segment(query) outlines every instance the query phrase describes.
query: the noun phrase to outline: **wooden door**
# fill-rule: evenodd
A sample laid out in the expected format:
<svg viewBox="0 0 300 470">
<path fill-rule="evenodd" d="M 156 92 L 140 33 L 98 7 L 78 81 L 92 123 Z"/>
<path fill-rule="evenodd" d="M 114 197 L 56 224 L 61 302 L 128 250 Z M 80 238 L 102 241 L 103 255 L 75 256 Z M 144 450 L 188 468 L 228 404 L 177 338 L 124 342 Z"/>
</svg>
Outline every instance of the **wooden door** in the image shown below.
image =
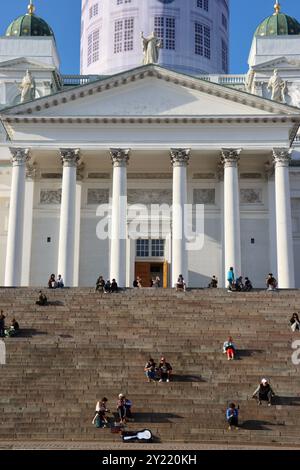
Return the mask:
<svg viewBox="0 0 300 470">
<path fill-rule="evenodd" d="M 142 280 L 142 286 L 145 287 L 150 287 L 150 281 L 151 277 L 150 264 L 149 262 L 136 262 L 135 267 L 135 278 L 140 277 Z"/>
</svg>

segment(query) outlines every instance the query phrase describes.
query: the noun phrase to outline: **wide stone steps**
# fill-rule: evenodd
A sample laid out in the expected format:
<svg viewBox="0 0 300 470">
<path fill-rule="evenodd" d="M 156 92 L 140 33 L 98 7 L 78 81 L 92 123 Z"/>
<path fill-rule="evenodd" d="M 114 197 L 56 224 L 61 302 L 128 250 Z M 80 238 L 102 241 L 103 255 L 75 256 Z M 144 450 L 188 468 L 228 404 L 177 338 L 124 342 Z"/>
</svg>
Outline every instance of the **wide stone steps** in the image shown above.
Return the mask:
<svg viewBox="0 0 300 470">
<path fill-rule="evenodd" d="M 0 289 L 0 307 L 4 310 L 8 320 L 15 316 L 22 327 L 22 336 L 5 340 L 7 351 L 7 365 L 0 367 L 0 440 L 34 440 L 99 441 L 116 442 L 120 439 L 107 429 L 97 430 L 91 425 L 96 401 L 107 395 L 110 408 L 115 413 L 117 396 L 120 392 L 127 393 L 134 402 L 135 422 L 128 425 L 129 430 L 150 427 L 162 442 L 231 442 L 255 445 L 262 444 L 291 445 L 300 444 L 300 367 L 292 363 L 292 344 L 300 335 L 290 331 L 289 319 L 294 311 L 299 311 L 300 291 L 229 293 L 223 290 L 193 290 L 184 294 L 168 290 L 145 289 L 124 291 L 112 296 L 95 293 L 93 289 L 68 289 L 45 292 L 51 305 L 44 307 L 34 305 L 39 289 L 23 289 Z M 147 383 L 142 369 L 150 354 L 157 360 L 162 353 L 174 366 L 174 378 L 170 384 Z M 258 406 L 251 396 L 262 376 L 269 377 L 275 390 L 280 396 L 272 408 Z M 242 429 L 228 433 L 224 416 L 227 404 L 232 401 L 239 403 Z M 240 351 L 238 361 L 228 362 L 222 352 L 222 345 L 231 333 Z"/>
</svg>

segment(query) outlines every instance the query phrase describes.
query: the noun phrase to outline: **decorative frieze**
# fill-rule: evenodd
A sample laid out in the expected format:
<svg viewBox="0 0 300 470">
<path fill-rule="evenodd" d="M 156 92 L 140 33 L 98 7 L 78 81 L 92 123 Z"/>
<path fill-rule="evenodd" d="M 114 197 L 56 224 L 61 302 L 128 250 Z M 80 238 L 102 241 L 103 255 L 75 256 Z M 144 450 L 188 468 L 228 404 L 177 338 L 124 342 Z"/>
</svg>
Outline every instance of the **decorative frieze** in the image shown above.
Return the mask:
<svg viewBox="0 0 300 470">
<path fill-rule="evenodd" d="M 243 204 L 261 204 L 262 202 L 262 190 L 260 189 L 251 188 L 247 189 L 240 189 L 240 203 Z"/>
<path fill-rule="evenodd" d="M 110 148 L 110 153 L 112 161 L 114 167 L 126 167 L 129 161 L 130 155 L 130 149 Z"/>
<path fill-rule="evenodd" d="M 109 180 L 110 178 L 110 174 L 108 173 L 93 172 L 89 172 L 91 173 L 88 173 L 88 179 L 105 179 Z"/>
<path fill-rule="evenodd" d="M 51 189 L 42 189 L 40 192 L 40 204 L 43 205 L 59 205 L 61 204 L 62 190 L 60 189 L 55 190 Z"/>
<path fill-rule="evenodd" d="M 107 204 L 109 201 L 109 190 L 107 189 L 93 188 L 89 188 L 87 192 L 87 203 L 88 205 L 92 205 Z"/>
<path fill-rule="evenodd" d="M 130 179 L 136 180 L 145 179 L 149 180 L 158 179 L 172 179 L 173 177 L 172 173 L 128 173 L 127 178 Z"/>
<path fill-rule="evenodd" d="M 170 150 L 171 160 L 173 167 L 187 166 L 189 162 L 191 150 L 190 149 L 174 148 Z"/>
<path fill-rule="evenodd" d="M 42 179 L 62 179 L 62 173 L 54 173 L 50 172 L 48 173 L 42 173 L 41 175 Z"/>
<path fill-rule="evenodd" d="M 13 166 L 22 166 L 26 164 L 30 159 L 30 151 L 29 149 L 19 148 L 10 148 L 11 156 L 12 154 L 11 161 Z"/>
<path fill-rule="evenodd" d="M 148 191 L 144 189 L 129 189 L 127 197 L 128 197 L 128 204 L 141 204 L 145 205 L 158 204 L 158 205 L 165 204 L 172 205 L 172 189 L 152 189 Z"/>
<path fill-rule="evenodd" d="M 240 175 L 240 179 L 261 179 L 262 177 L 261 173 L 241 173 Z"/>
<path fill-rule="evenodd" d="M 194 204 L 215 204 L 215 189 L 213 188 L 206 188 L 202 189 L 194 189 L 193 192 L 193 200 Z"/>
<path fill-rule="evenodd" d="M 194 173 L 193 178 L 193 179 L 204 180 L 214 180 L 215 178 L 215 174 L 213 173 Z"/>
</svg>

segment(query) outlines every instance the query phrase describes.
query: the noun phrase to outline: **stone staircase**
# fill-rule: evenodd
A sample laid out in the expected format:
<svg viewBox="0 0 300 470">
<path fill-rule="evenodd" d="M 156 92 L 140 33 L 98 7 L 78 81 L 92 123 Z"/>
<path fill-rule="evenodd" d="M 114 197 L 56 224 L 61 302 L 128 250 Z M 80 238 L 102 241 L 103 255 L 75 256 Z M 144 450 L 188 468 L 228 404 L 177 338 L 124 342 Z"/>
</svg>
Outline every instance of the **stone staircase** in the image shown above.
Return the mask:
<svg viewBox="0 0 300 470">
<path fill-rule="evenodd" d="M 85 288 L 45 291 L 53 305 L 41 307 L 35 305 L 38 289 L 5 289 L 0 289 L 0 305 L 9 321 L 15 316 L 24 332 L 18 338 L 5 339 L 8 364 L 0 366 L 0 442 L 13 441 L 41 441 L 120 442 L 120 437 L 106 429 L 96 429 L 91 425 L 96 401 L 105 396 L 109 399 L 109 408 L 115 412 L 118 393 L 126 393 L 134 403 L 135 422 L 128 425 L 128 429 L 137 430 L 149 427 L 162 443 L 178 442 L 211 443 L 230 443 L 254 446 L 262 445 L 291 446 L 300 444 L 300 367 L 292 363 L 292 342 L 300 338 L 300 334 L 290 332 L 289 322 L 292 312 L 300 310 L 300 291 L 236 293 L 228 293 L 223 290 L 195 290 L 185 293 L 156 289 L 130 290 L 112 295 L 100 294 Z M 151 354 L 157 362 L 162 352 L 173 366 L 174 380 L 169 383 L 147 383 L 143 370 L 144 365 Z M 273 407 L 259 406 L 250 397 L 262 377 L 269 378 L 274 389 L 280 396 Z M 226 406 L 231 400 L 240 405 L 241 430 L 228 432 L 224 417 Z M 239 360 L 229 362 L 222 353 L 222 345 L 230 333 L 240 351 Z"/>
</svg>

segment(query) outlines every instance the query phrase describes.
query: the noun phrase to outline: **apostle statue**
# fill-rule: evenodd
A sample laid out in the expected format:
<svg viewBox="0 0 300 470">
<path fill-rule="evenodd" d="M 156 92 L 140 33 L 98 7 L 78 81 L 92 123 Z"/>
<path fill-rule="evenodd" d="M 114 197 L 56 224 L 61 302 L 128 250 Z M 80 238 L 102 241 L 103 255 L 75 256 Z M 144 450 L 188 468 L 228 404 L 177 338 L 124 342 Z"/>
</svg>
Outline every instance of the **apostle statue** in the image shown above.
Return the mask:
<svg viewBox="0 0 300 470">
<path fill-rule="evenodd" d="M 276 69 L 275 68 L 273 75 L 270 79 L 268 85 L 268 90 L 272 90 L 272 94 L 271 99 L 278 102 L 285 103 L 286 103 L 286 101 L 285 96 L 288 91 L 287 86 L 287 82 L 283 80 L 282 79 L 278 74 L 278 70 Z"/>
<path fill-rule="evenodd" d="M 161 42 L 157 37 L 155 32 L 151 32 L 153 33 L 147 38 L 145 38 L 143 33 L 142 31 L 141 36 L 143 44 L 143 49 L 144 57 L 143 64 L 145 65 L 149 64 L 158 63 L 159 54 L 159 50 L 162 46 Z"/>
<path fill-rule="evenodd" d="M 27 70 L 25 75 L 22 80 L 21 84 L 19 88 L 21 92 L 21 98 L 20 102 L 23 103 L 35 99 L 36 89 L 36 84 L 34 79 L 32 76 L 31 71 Z"/>
</svg>

